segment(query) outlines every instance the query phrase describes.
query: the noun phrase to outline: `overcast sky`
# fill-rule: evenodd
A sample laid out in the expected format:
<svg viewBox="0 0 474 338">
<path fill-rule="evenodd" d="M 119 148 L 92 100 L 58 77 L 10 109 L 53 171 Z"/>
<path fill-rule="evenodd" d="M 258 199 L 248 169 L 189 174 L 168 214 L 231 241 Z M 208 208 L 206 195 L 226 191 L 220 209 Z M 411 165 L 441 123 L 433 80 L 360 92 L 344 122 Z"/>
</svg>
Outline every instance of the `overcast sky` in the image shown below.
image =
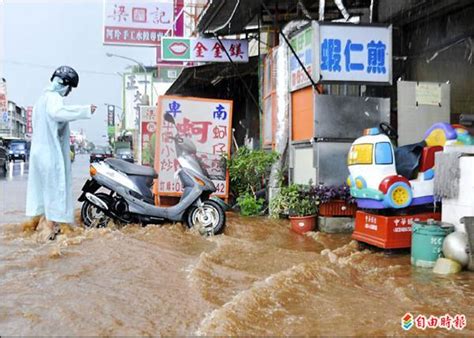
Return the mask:
<svg viewBox="0 0 474 338">
<path fill-rule="evenodd" d="M 117 72 L 127 72 L 126 67 L 134 64 L 122 59 L 106 57 L 105 53 L 109 52 L 133 58 L 147 65 L 155 65 L 155 49 L 150 47 L 126 47 L 106 46 L 102 45 L 102 17 L 103 9 L 102 0 L 0 0 L 0 76 L 7 79 L 8 99 L 22 106 L 33 105 L 48 83 L 52 73 L 59 65 L 70 65 L 78 71 L 80 78 L 79 87 L 72 92 L 66 100 L 66 104 L 96 104 L 99 108 L 91 120 L 73 122 L 70 129 L 77 130 L 84 129 L 89 139 L 97 144 L 105 144 L 106 139 L 101 136 L 106 134 L 106 109 L 104 102 L 122 106 L 121 79 Z"/>
</svg>

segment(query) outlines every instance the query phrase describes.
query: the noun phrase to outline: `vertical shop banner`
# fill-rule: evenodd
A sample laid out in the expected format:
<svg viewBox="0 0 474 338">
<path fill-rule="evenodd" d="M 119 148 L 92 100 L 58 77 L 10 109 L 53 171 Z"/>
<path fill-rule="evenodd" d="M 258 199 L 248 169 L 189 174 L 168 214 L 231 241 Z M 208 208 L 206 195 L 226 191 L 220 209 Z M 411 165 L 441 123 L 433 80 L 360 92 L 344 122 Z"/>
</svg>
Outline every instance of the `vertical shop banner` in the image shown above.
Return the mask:
<svg viewBox="0 0 474 338">
<path fill-rule="evenodd" d="M 293 37 L 290 40 L 291 45 L 299 58 L 305 67 L 309 74 L 312 74 L 313 68 L 313 48 L 314 50 L 313 41 L 314 43 L 313 34 L 313 30 L 312 26 L 310 26 L 298 33 Z M 295 55 L 289 49 L 290 82 L 290 91 L 292 91 L 311 85 L 311 83 L 298 61 Z"/>
<path fill-rule="evenodd" d="M 173 28 L 173 34 L 166 34 L 169 36 L 180 37 L 184 37 L 184 25 L 185 17 L 184 4 L 184 0 L 175 0 L 174 14 L 175 22 Z M 156 49 L 156 62 L 158 66 L 167 65 L 182 65 L 184 62 L 176 61 L 163 61 L 161 58 L 161 44 L 159 44 Z"/>
<path fill-rule="evenodd" d="M 175 127 L 163 119 L 164 114 L 169 113 L 174 117 L 180 134 L 191 139 L 197 148 L 197 154 L 202 166 L 207 172 L 217 187 L 216 196 L 228 198 L 229 180 L 226 168 L 225 159 L 230 153 L 232 126 L 232 111 L 233 101 L 228 100 L 195 98 L 191 97 L 161 96 L 158 103 L 158 120 L 159 125 L 155 157 L 155 167 L 159 173 L 158 184 L 158 194 L 165 196 L 176 196 L 182 194 L 182 187 L 180 181 L 174 177 L 179 167 L 176 154 L 174 142 L 170 137 L 175 135 Z"/>
<path fill-rule="evenodd" d="M 162 37 L 161 54 L 161 60 L 166 61 L 184 61 L 207 62 L 230 62 L 225 52 L 226 50 L 233 62 L 248 62 L 249 57 L 248 50 L 248 41 L 244 40 L 224 39 L 221 46 L 217 39 L 203 38 L 188 38 Z M 222 48 L 222 44 L 226 49 Z"/>
<path fill-rule="evenodd" d="M 4 128 L 9 128 L 7 127 L 9 120 L 8 108 L 7 89 L 6 83 L 1 77 L 0 79 L 0 125 Z"/>
<path fill-rule="evenodd" d="M 323 23 L 313 22 L 313 30 L 315 45 L 313 57 L 315 62 L 313 77 L 318 82 L 343 82 L 392 84 L 392 25 L 375 25 L 332 23 Z"/>
<path fill-rule="evenodd" d="M 141 164 L 148 166 L 153 166 L 154 162 L 155 154 L 156 134 L 157 128 L 157 113 L 156 115 L 157 110 L 156 106 L 142 106 L 141 109 L 141 133 L 140 131 L 141 139 Z"/>
<path fill-rule="evenodd" d="M 124 91 L 125 97 L 124 101 L 125 119 L 125 129 L 130 130 L 139 130 L 140 107 L 142 104 L 143 95 L 145 94 L 145 82 L 146 84 L 146 91 L 151 103 L 153 94 L 152 80 L 152 74 L 138 73 L 131 74 L 125 74 Z"/>
<path fill-rule="evenodd" d="M 103 23 L 103 38 L 104 44 L 117 45 L 146 46 L 157 46 L 160 42 L 161 37 L 166 34 L 172 35 L 168 32 L 173 32 L 174 26 L 174 14 L 175 8 L 173 0 L 138 0 L 134 1 L 130 0 L 104 0 Z"/>
<path fill-rule="evenodd" d="M 109 138 L 110 138 L 114 137 L 115 133 L 115 106 L 113 105 L 108 105 L 107 108 L 107 116 L 108 134 Z"/>
<path fill-rule="evenodd" d="M 26 131 L 25 136 L 27 139 L 31 139 L 33 131 L 32 118 L 33 111 L 33 107 L 31 106 L 27 106 L 26 109 Z"/>
</svg>

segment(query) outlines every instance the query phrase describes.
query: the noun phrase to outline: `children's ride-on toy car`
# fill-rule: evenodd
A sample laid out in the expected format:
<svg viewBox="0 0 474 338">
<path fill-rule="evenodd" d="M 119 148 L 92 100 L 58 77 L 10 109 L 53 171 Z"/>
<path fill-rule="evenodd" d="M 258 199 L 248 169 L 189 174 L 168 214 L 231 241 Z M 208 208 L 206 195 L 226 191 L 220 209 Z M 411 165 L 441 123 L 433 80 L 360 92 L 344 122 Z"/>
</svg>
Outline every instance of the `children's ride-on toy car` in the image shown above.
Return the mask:
<svg viewBox="0 0 474 338">
<path fill-rule="evenodd" d="M 348 155 L 349 176 L 347 182 L 351 189 L 351 195 L 355 197 L 359 208 L 370 209 L 381 209 L 390 208 L 399 209 L 433 202 L 433 186 L 435 153 L 442 150 L 444 145 L 450 143 L 467 143 L 472 141 L 466 130 L 458 126 L 454 127 L 446 123 L 435 123 L 425 134 L 425 140 L 418 143 L 395 148 L 392 144 L 391 139 L 397 138 L 397 133 L 391 126 L 382 122 L 378 128 L 366 129 L 363 136 L 354 141 Z"/>
</svg>

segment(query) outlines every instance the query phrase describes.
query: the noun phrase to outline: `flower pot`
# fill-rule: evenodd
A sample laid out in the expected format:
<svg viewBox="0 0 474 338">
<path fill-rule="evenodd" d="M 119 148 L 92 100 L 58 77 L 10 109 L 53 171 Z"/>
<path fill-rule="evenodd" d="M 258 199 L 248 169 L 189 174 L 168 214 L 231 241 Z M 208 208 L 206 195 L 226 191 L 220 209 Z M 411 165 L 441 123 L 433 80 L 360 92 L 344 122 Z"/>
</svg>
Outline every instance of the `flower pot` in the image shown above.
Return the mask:
<svg viewBox="0 0 474 338">
<path fill-rule="evenodd" d="M 312 216 L 304 216 L 300 217 L 292 216 L 289 217 L 292 231 L 302 234 L 303 234 L 309 231 L 313 231 L 315 229 L 316 225 L 316 219 L 315 215 L 310 215 Z"/>
<path fill-rule="evenodd" d="M 345 216 L 354 217 L 357 210 L 357 205 L 348 203 L 343 200 L 331 200 L 331 201 L 320 204 L 319 209 L 319 215 L 324 217 Z"/>
</svg>

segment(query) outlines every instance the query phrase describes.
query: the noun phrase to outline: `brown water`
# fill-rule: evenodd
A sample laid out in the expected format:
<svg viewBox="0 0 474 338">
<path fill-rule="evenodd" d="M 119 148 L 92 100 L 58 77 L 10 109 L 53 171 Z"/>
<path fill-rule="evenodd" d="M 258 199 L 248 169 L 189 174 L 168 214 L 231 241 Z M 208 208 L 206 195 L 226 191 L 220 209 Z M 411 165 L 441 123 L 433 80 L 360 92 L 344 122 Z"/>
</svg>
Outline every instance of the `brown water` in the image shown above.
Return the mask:
<svg viewBox="0 0 474 338">
<path fill-rule="evenodd" d="M 24 231 L 20 225 L 8 225 L 0 227 L 0 334 L 5 335 L 246 335 L 350 335 L 458 334 L 474 335 L 474 276 L 467 272 L 448 277 L 433 275 L 430 270 L 415 269 L 410 266 L 408 255 L 386 255 L 369 251 L 360 251 L 348 235 L 332 235 L 319 233 L 303 236 L 290 232 L 286 221 L 273 221 L 262 218 L 244 218 L 228 215 L 228 229 L 223 236 L 204 238 L 177 225 L 140 227 L 132 226 L 121 229 L 76 230 L 49 242 L 39 242 L 34 232 Z M 433 330 L 419 331 L 414 328 L 407 332 L 401 330 L 400 319 L 408 311 L 423 315 L 465 314 L 468 326 L 462 331 Z"/>
</svg>

